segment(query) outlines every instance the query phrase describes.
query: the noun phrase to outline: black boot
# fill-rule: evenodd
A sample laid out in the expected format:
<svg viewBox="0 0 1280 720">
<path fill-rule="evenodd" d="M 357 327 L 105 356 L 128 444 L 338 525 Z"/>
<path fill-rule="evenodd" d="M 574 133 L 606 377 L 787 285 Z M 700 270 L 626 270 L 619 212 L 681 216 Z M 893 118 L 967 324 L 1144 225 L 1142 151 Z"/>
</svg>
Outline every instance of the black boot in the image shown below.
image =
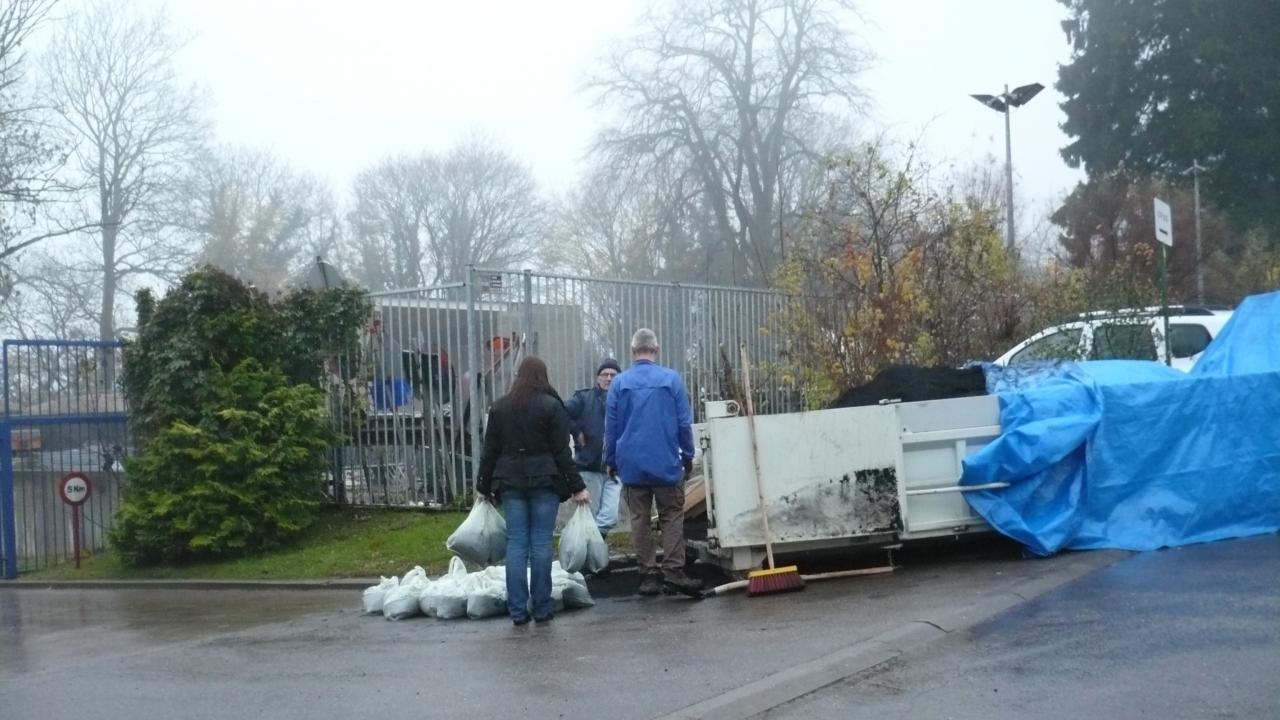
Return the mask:
<svg viewBox="0 0 1280 720">
<path fill-rule="evenodd" d="M 703 595 L 702 582 L 696 578 L 692 578 L 682 573 L 678 576 L 666 579 L 663 584 L 664 589 L 668 592 L 674 594 L 679 594 L 698 599 L 702 599 Z"/>
<path fill-rule="evenodd" d="M 638 591 L 640 595 L 649 596 L 655 596 L 661 593 L 663 585 L 661 575 L 657 573 L 648 573 L 645 574 Z"/>
</svg>

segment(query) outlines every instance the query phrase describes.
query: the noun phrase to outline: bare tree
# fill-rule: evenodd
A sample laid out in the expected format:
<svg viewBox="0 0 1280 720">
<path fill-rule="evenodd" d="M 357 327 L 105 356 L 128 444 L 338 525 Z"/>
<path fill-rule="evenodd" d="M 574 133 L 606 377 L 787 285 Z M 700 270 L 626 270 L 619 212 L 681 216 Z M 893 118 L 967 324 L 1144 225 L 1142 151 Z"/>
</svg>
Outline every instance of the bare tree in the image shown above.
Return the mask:
<svg viewBox="0 0 1280 720">
<path fill-rule="evenodd" d="M 185 229 L 199 249 L 199 262 L 212 264 L 266 291 L 281 290 L 294 270 L 304 262 L 335 247 L 339 231 L 332 195 L 324 184 L 315 177 L 297 171 L 268 152 L 246 148 L 221 148 L 203 153 L 184 186 L 183 198 L 173 223 Z"/>
<path fill-rule="evenodd" d="M 585 176 L 577 189 L 567 195 L 556 210 L 550 245 L 544 260 L 560 270 L 596 276 L 664 281 L 696 281 L 708 279 L 709 260 L 697 239 L 706 222 L 699 189 L 688 177 L 679 173 L 661 173 L 662 167 L 648 173 L 622 174 L 609 167 L 600 167 Z"/>
<path fill-rule="evenodd" d="M 354 206 L 348 218 L 351 234 L 359 260 L 359 273 L 365 286 L 375 289 L 387 289 L 417 287 L 425 284 L 426 260 L 424 223 L 428 193 L 427 188 L 432 171 L 432 160 L 425 156 L 400 155 L 386 158 L 358 174 L 353 184 Z"/>
<path fill-rule="evenodd" d="M 436 171 L 430 175 L 429 198 L 425 219 L 433 268 L 433 283 L 459 277 L 466 266 L 513 267 L 534 257 L 545 230 L 546 209 L 539 195 L 537 184 L 530 170 L 484 138 L 474 137 L 456 146 L 435 165 Z"/>
<path fill-rule="evenodd" d="M 69 18 L 54 38 L 46 61 L 50 82 L 50 102 L 75 142 L 71 164 L 93 190 L 83 210 L 85 220 L 101 228 L 90 236 L 90 250 L 101 277 L 99 337 L 114 338 L 117 293 L 127 290 L 131 278 L 169 275 L 189 261 L 189 249 L 174 244 L 172 234 L 165 232 L 160 210 L 181 179 L 205 135 L 201 95 L 180 83 L 173 62 L 182 45 L 163 11 L 144 16 L 123 0 L 96 0 L 83 11 Z"/>
<path fill-rule="evenodd" d="M 854 80 L 866 63 L 866 55 L 856 48 L 841 22 L 853 10 L 849 0 L 695 0 L 672 5 L 666 13 L 648 18 L 645 31 L 609 57 L 606 72 L 591 84 L 602 103 L 617 110 L 618 122 L 599 137 L 594 152 L 613 167 L 651 169 L 666 165 L 695 182 L 711 224 L 708 241 L 719 256 L 727 257 L 732 282 L 764 283 L 775 269 L 782 253 L 778 230 L 781 206 L 787 202 L 788 167 L 820 164 L 825 148 L 815 147 L 808 129 L 825 124 L 829 108 L 837 102 L 857 107 L 862 95 Z"/>
<path fill-rule="evenodd" d="M 543 262 L 556 270 L 600 277 L 638 279 L 646 276 L 651 267 L 645 260 L 645 238 L 640 237 L 646 224 L 645 213 L 627 184 L 609 172 L 593 172 L 584 177 L 579 186 L 559 202 L 554 213 L 552 236 L 553 242 L 547 247 Z"/>
<path fill-rule="evenodd" d="M 362 277 L 367 286 L 382 288 L 409 287 L 440 283 L 459 278 L 467 265 L 509 267 L 536 257 L 545 229 L 546 210 L 530 170 L 482 138 L 474 138 L 457 146 L 441 158 L 429 154 L 389 157 L 357 176 L 354 187 L 355 207 L 349 217 L 350 230 L 359 253 Z"/>
<path fill-rule="evenodd" d="M 96 331 L 97 319 L 95 310 L 98 288 L 96 274 L 71 271 L 51 254 L 38 249 L 14 259 L 13 285 L 7 301 L 0 304 L 0 324 L 7 336 L 23 338 L 63 338 L 78 339 L 92 337 Z"/>
<path fill-rule="evenodd" d="M 25 58 L 25 51 L 21 48 L 58 0 L 9 0 L 0 10 L 0 93 L 9 90 L 22 79 L 22 68 Z"/>
<path fill-rule="evenodd" d="M 84 225 L 67 227 L 53 222 L 45 211 L 51 206 L 68 199 L 68 187 L 58 180 L 57 173 L 67 158 L 47 124 L 42 107 L 29 97 L 30 93 L 26 85 L 26 55 L 24 45 L 33 33 L 46 19 L 57 0 L 10 0 L 0 5 L 0 259 L 9 271 L 14 267 L 9 259 L 26 249 L 46 240 L 85 229 Z M 0 295 L 6 297 L 14 282 L 7 273 Z"/>
</svg>

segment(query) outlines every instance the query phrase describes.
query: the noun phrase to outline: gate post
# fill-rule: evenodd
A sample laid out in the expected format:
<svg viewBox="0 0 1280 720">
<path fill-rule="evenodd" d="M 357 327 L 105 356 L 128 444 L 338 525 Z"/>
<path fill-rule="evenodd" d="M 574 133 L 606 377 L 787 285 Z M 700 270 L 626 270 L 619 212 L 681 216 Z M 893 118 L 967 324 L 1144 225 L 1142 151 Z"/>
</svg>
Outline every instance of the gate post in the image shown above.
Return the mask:
<svg viewBox="0 0 1280 720">
<path fill-rule="evenodd" d="M 477 312 L 477 293 L 476 282 L 477 274 L 474 265 L 468 265 L 466 271 L 466 295 L 467 315 L 466 319 L 467 347 L 466 358 L 469 380 L 468 429 L 470 440 L 470 455 L 471 461 L 470 490 L 474 491 L 475 478 L 479 468 L 479 456 L 481 448 L 479 413 L 483 411 L 479 373 L 481 362 L 480 342 Z"/>
<path fill-rule="evenodd" d="M 532 271 L 526 268 L 523 272 L 523 339 L 526 344 L 524 355 L 536 355 L 538 351 L 537 342 L 537 335 L 534 329 L 533 306 Z"/>
<path fill-rule="evenodd" d="M 16 538 L 16 513 L 11 437 L 11 427 L 7 420 L 0 422 L 0 534 L 0 546 L 3 550 L 3 566 L 2 575 L 4 579 L 15 579 L 18 573 Z"/>
</svg>

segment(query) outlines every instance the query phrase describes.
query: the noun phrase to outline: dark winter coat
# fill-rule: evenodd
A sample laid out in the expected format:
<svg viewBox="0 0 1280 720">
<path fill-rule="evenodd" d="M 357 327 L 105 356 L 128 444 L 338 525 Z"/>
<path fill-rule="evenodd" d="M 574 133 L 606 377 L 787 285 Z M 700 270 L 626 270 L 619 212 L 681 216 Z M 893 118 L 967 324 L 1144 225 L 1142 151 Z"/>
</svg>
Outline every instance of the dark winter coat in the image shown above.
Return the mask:
<svg viewBox="0 0 1280 720">
<path fill-rule="evenodd" d="M 499 493 L 511 489 L 549 488 L 555 490 L 562 501 L 585 488 L 584 484 L 574 464 L 569 447 L 569 418 L 560 397 L 548 394 L 537 396 L 524 408 L 514 407 L 508 395 L 495 402 L 489 412 L 476 487 L 481 494 Z"/>
<path fill-rule="evenodd" d="M 570 420 L 570 431 L 575 437 L 581 434 L 586 440 L 585 445 L 576 446 L 575 458 L 579 471 L 601 472 L 603 468 L 603 449 L 605 430 L 606 401 L 608 393 L 597 386 L 576 391 L 566 405 Z"/>
</svg>

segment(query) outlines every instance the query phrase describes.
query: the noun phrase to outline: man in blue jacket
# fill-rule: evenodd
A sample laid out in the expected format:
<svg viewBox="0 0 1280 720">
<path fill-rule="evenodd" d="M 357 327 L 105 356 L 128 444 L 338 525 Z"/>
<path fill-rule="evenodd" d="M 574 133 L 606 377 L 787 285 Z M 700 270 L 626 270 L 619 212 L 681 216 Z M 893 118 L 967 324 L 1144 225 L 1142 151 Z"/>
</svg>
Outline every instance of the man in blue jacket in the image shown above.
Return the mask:
<svg viewBox="0 0 1280 720">
<path fill-rule="evenodd" d="M 606 400 L 611 383 L 620 372 L 620 367 L 615 359 L 605 358 L 599 366 L 592 386 L 575 392 L 566 405 L 570 420 L 570 428 L 575 444 L 575 461 L 592 499 L 592 508 L 596 523 L 602 535 L 606 535 L 617 523 L 620 489 L 618 480 L 607 476 L 604 471 L 603 458 Z"/>
<path fill-rule="evenodd" d="M 655 333 L 648 328 L 635 331 L 631 343 L 633 366 L 614 379 L 608 395 L 606 411 L 604 461 L 610 475 L 617 475 L 622 481 L 639 568 L 643 576 L 639 592 L 644 595 L 657 595 L 665 588 L 700 598 L 701 583 L 685 574 L 684 513 L 684 483 L 691 471 L 694 454 L 691 407 L 683 379 L 675 372 L 656 363 L 659 347 Z M 657 564 L 650 517 L 653 504 L 657 504 L 664 555 L 660 572 Z"/>
</svg>

